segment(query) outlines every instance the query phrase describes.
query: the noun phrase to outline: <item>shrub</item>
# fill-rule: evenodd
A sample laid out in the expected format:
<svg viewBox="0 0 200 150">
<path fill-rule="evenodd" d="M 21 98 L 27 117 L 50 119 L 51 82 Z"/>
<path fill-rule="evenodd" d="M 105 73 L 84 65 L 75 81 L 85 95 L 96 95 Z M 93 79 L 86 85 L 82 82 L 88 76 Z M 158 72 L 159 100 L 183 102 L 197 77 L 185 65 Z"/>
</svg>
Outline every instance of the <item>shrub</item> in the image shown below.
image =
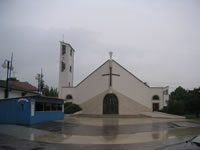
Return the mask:
<svg viewBox="0 0 200 150">
<path fill-rule="evenodd" d="M 70 103 L 72 104 L 66 104 L 65 102 L 65 106 L 66 106 L 64 110 L 64 113 L 67 114 L 72 114 L 81 110 L 82 110 L 80 106 L 76 104 Z"/>
<path fill-rule="evenodd" d="M 68 102 L 64 103 L 64 108 L 65 108 L 72 104 L 72 102 Z"/>
<path fill-rule="evenodd" d="M 168 112 L 167 113 L 178 115 L 184 115 L 185 114 L 184 109 L 185 111 L 185 106 L 183 102 L 180 102 L 172 101 L 168 104 L 168 108 L 164 109 Z"/>
</svg>

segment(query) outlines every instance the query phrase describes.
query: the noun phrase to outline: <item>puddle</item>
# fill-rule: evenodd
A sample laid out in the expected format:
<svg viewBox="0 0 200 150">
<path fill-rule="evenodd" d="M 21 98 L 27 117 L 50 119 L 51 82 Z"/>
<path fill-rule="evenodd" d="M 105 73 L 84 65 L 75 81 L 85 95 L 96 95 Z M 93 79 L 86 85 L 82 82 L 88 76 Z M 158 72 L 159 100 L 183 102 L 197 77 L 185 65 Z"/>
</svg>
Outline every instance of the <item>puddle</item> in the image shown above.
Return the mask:
<svg viewBox="0 0 200 150">
<path fill-rule="evenodd" d="M 178 121 L 170 122 L 169 120 L 151 119 L 153 120 L 133 119 L 130 122 L 130 119 L 123 119 L 127 123 L 139 121 L 135 124 L 131 125 L 127 125 L 121 126 L 122 119 L 106 119 L 100 120 L 103 126 L 86 126 L 82 124 L 78 124 L 76 118 L 75 121 L 72 118 L 73 123 L 59 122 L 52 122 L 40 124 L 32 126 L 40 129 L 36 129 L 28 127 L 13 125 L 0 125 L 0 133 L 2 133 L 13 136 L 18 138 L 25 139 L 33 141 L 38 141 L 51 143 L 72 144 L 123 144 L 144 143 L 158 141 L 163 141 L 165 142 L 172 139 L 176 139 L 182 137 L 200 135 L 200 125 L 198 124 L 192 123 L 188 121 Z M 44 128 L 48 128 L 47 132 Z M 72 124 L 75 122 L 77 124 Z M 94 134 L 89 134 L 91 132 Z M 94 123 L 94 119 L 92 122 Z"/>
<path fill-rule="evenodd" d="M 164 141 L 168 140 L 173 139 L 184 136 L 193 136 L 200 134 L 200 128 L 178 128 L 180 129 L 175 129 L 167 130 L 156 132 L 141 132 L 133 134 L 121 134 L 113 136 L 89 136 L 71 135 L 57 134 L 53 133 L 49 134 L 41 135 L 35 138 L 36 141 L 39 141 L 53 143 L 72 144 L 127 144 L 140 143 L 144 143 L 156 141 Z"/>
</svg>

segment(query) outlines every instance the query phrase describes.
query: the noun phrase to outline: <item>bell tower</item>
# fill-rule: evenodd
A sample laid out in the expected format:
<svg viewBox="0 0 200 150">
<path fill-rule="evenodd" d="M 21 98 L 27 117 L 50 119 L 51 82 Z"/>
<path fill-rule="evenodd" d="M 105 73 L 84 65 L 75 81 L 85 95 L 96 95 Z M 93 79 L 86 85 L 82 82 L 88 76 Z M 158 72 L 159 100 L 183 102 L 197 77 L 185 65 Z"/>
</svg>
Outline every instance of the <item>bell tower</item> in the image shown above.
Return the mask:
<svg viewBox="0 0 200 150">
<path fill-rule="evenodd" d="M 73 87 L 74 68 L 74 53 L 75 51 L 70 44 L 66 43 L 63 41 L 61 41 L 60 44 L 60 52 L 59 69 L 59 90 L 58 88 L 59 92 L 60 92 L 63 87 Z"/>
</svg>

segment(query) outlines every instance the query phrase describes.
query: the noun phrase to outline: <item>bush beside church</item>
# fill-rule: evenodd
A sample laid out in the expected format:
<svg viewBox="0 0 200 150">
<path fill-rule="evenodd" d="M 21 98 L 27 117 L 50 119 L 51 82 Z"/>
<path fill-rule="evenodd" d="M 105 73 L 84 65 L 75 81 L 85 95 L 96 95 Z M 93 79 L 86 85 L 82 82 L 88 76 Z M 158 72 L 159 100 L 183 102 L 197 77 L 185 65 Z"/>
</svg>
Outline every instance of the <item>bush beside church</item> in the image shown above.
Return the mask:
<svg viewBox="0 0 200 150">
<path fill-rule="evenodd" d="M 68 102 L 64 104 L 64 113 L 67 114 L 72 114 L 76 112 L 83 110 L 82 109 L 79 105 L 75 104 L 72 103 L 72 102 Z"/>
</svg>

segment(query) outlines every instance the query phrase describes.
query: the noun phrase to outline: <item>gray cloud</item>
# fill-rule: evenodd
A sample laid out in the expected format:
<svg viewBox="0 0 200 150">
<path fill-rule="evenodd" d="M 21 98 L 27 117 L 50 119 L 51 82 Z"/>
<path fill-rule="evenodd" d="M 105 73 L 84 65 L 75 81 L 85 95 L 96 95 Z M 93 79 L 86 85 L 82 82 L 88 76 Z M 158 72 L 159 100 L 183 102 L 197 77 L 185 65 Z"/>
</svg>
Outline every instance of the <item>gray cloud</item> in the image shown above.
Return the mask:
<svg viewBox="0 0 200 150">
<path fill-rule="evenodd" d="M 65 34 L 65 41 L 70 43 L 76 51 L 75 56 L 75 84 L 80 81 L 105 61 L 108 59 L 108 51 L 112 50 L 114 53 L 114 59 L 137 76 L 151 85 L 160 86 L 170 85 L 172 89 L 181 84 L 184 88 L 192 88 L 200 85 L 200 72 L 198 68 L 200 61 L 200 29 L 199 31 L 200 21 L 199 17 L 200 11 L 200 2 L 196 0 L 189 1 L 185 0 L 167 1 L 169 0 L 141 0 L 133 1 L 127 0 L 123 1 L 119 0 L 109 0 L 95 1 L 89 0 L 83 1 L 77 0 L 43 1 L 35 1 L 27 0 L 17 1 L 1 0 L 0 5 L 0 63 L 10 57 L 12 50 L 14 53 L 14 61 L 16 76 L 21 80 L 26 80 L 36 85 L 34 78 L 36 73 L 40 72 L 40 69 L 43 68 L 46 83 L 56 88 L 58 80 L 59 48 L 59 41 L 62 40 L 62 34 Z M 6 71 L 0 68 L 0 79 L 5 79 Z"/>
</svg>

